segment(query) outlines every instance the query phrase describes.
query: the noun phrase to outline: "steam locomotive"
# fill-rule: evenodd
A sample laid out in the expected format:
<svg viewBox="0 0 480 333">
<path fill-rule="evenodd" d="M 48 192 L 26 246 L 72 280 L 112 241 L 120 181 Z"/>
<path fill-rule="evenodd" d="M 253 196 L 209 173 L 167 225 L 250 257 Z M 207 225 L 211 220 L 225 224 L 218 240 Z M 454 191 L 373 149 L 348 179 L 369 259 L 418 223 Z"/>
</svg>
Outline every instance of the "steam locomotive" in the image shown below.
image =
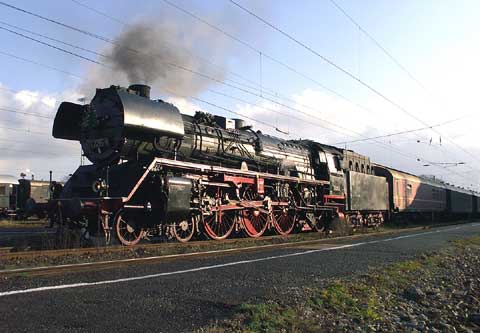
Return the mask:
<svg viewBox="0 0 480 333">
<path fill-rule="evenodd" d="M 66 184 L 50 215 L 56 223 L 78 227 L 86 237 L 101 233 L 109 243 L 114 237 L 125 245 L 134 245 L 144 238 L 149 239 L 159 235 L 175 238 L 182 242 L 188 241 L 195 235 L 203 235 L 216 240 L 225 239 L 235 232 L 242 232 L 250 237 L 259 237 L 269 230 L 284 235 L 303 229 L 325 231 L 335 220 L 341 220 L 352 226 L 379 226 L 392 212 L 387 176 L 375 176 L 375 167 L 367 156 L 308 140 L 284 140 L 256 131 L 240 119 L 230 119 L 198 111 L 192 116 L 183 114 L 172 104 L 159 100 L 150 100 L 150 86 L 136 84 L 126 88 L 115 86 L 97 90 L 91 102 L 85 106 L 63 101 L 54 119 L 53 134 L 55 138 L 79 141 L 85 155 L 93 164 L 80 166 Z"/>
</svg>

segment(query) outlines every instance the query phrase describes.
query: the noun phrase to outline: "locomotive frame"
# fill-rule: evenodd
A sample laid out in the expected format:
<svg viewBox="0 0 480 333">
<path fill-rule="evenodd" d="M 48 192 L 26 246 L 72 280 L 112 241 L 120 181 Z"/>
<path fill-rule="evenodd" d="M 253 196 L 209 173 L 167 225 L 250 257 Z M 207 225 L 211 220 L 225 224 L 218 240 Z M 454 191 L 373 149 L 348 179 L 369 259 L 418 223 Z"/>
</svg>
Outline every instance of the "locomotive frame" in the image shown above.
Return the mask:
<svg viewBox="0 0 480 333">
<path fill-rule="evenodd" d="M 196 234 L 204 232 L 210 239 L 223 240 L 235 232 L 242 231 L 249 237 L 260 237 L 269 229 L 274 229 L 278 234 L 286 235 L 293 231 L 299 220 L 307 222 L 310 228 L 322 232 L 333 217 L 340 214 L 340 204 L 327 201 L 329 196 L 320 194 L 328 190 L 329 182 L 322 180 L 308 180 L 287 176 L 160 158 L 156 158 L 146 167 L 144 172 L 125 197 L 115 197 L 103 196 L 96 198 L 83 198 L 75 202 L 73 208 L 71 199 L 59 199 L 56 212 L 53 216 L 57 223 L 65 223 L 65 212 L 75 210 L 74 216 L 80 215 L 95 219 L 99 222 L 99 228 L 104 232 L 107 242 L 111 241 L 113 232 L 123 245 L 135 245 L 143 238 L 148 238 L 156 234 L 173 236 L 180 242 L 188 241 Z M 162 188 L 160 199 L 167 198 L 162 202 L 145 201 L 144 192 L 151 182 Z M 102 187 L 106 194 L 110 185 L 106 182 Z M 302 193 L 309 192 L 308 203 Z M 325 206 L 320 204 L 325 199 Z"/>
</svg>

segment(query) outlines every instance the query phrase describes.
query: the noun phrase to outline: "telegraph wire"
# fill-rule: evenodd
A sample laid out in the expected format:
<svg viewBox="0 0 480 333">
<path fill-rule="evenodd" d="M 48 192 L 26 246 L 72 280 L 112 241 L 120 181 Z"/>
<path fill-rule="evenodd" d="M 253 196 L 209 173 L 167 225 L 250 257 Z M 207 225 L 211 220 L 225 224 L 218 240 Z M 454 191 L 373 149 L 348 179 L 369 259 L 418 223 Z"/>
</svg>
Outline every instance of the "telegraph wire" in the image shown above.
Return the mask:
<svg viewBox="0 0 480 333">
<path fill-rule="evenodd" d="M 170 94 L 180 97 L 197 101 L 214 107 L 235 115 L 240 116 L 249 120 L 266 126 L 275 129 L 277 128 L 271 124 L 258 119 L 255 119 L 244 115 L 238 112 L 234 111 L 230 109 L 205 100 L 203 99 L 192 96 L 186 96 L 165 87 L 160 88 Z"/>
<path fill-rule="evenodd" d="M 290 71 L 314 83 L 323 89 L 340 98 L 368 112 L 372 113 L 372 110 L 355 102 L 354 102 L 340 93 L 326 86 L 317 80 L 297 70 L 291 66 L 279 60 L 259 49 L 247 42 L 229 33 L 223 29 L 211 23 L 188 10 L 168 0 L 161 0 L 165 3 L 173 7 L 187 15 L 204 24 L 220 33 L 237 42 L 263 57 L 268 59 L 276 63 Z"/>
<path fill-rule="evenodd" d="M 386 149 L 386 150 L 395 152 L 400 155 L 409 159 L 414 159 L 418 161 L 430 164 L 435 167 L 441 168 L 447 170 L 449 175 L 453 174 L 462 178 L 468 179 L 465 176 L 448 168 L 448 167 L 436 164 L 433 162 L 423 158 L 420 158 L 416 156 L 411 154 L 405 153 L 397 149 L 395 149 L 381 142 L 378 142 L 382 148 Z M 167 92 L 174 95 L 181 97 L 190 99 L 198 101 L 223 110 L 243 117 L 254 121 L 262 123 L 265 125 L 277 129 L 270 124 L 253 119 L 245 116 L 232 110 L 204 100 L 194 97 L 185 96 L 170 90 L 166 88 L 162 88 Z"/>
<path fill-rule="evenodd" d="M 243 99 L 238 97 L 234 96 L 218 91 L 210 89 L 207 89 L 207 91 L 212 93 L 218 95 L 244 103 L 249 106 L 253 107 L 257 107 L 264 110 L 282 115 L 289 118 L 292 118 L 305 123 L 312 124 L 306 119 L 300 118 L 293 115 L 289 113 L 285 113 L 274 109 L 259 105 Z M 315 122 L 314 125 L 321 128 L 328 130 L 332 130 L 332 129 L 321 124 L 322 123 Z"/>
<path fill-rule="evenodd" d="M 205 20 L 191 12 L 168 0 L 161 0 L 165 3 L 173 7 L 187 15 L 199 21 L 213 29 L 223 34 L 229 38 L 236 41 L 246 47 L 258 54 L 282 66 L 300 76 L 314 83 L 323 89 L 340 98 L 368 112 L 372 113 L 372 110 L 353 101 L 343 95 L 319 82 L 319 81 L 299 71 L 287 64 L 269 55 L 248 43 Z M 290 101 L 292 100 L 279 94 L 271 89 L 261 86 L 259 91 L 265 90 L 269 91 L 269 96 L 281 97 Z M 236 73 L 230 72 L 232 74 L 256 85 L 256 86 L 260 86 L 259 84 Z M 104 37 L 101 39 L 110 43 L 114 43 L 115 42 Z M 98 12 L 100 11 L 94 10 L 101 15 L 105 14 Z M 76 31 L 82 31 L 81 29 L 75 28 Z M 122 22 L 125 26 L 129 23 Z M 80 3 L 78 1 L 72 0 L 76 3 Z M 252 89 L 258 90 L 258 88 L 254 88 Z M 114 20 L 118 22 L 118 19 Z M 232 81 L 238 84 L 238 82 Z M 305 107 L 309 106 L 301 105 Z"/>
<path fill-rule="evenodd" d="M 39 114 L 31 113 L 13 109 L 0 106 L 0 111 L 7 112 L 24 115 L 25 116 L 29 116 L 41 118 L 49 119 L 53 120 L 53 117 Z"/>
<path fill-rule="evenodd" d="M 393 62 L 411 79 L 427 93 L 431 98 L 432 96 L 429 90 L 404 66 L 379 42 L 350 15 L 339 4 L 333 0 L 329 1 L 342 13 L 368 38 Z M 478 157 L 462 147 L 458 144 L 451 138 L 447 136 L 442 135 L 438 130 L 432 129 L 435 133 L 442 136 L 452 143 L 452 144 L 465 153 L 478 161 L 480 161 Z"/>
<path fill-rule="evenodd" d="M 86 35 L 103 41 L 118 46 L 119 44 L 113 40 L 103 36 L 57 21 L 20 8 L 0 1 L 0 5 L 4 5 L 10 8 L 47 21 Z M 317 81 L 312 78 L 308 78 L 313 82 L 316 82 L 323 88 L 329 91 L 339 97 L 371 113 L 371 111 L 365 107 L 361 106 L 338 93 L 322 85 Z M 206 76 L 203 74 L 186 68 L 173 63 L 163 62 L 172 67 L 186 71 L 187 71 L 193 74 L 203 76 L 204 78 L 211 79 L 211 77 Z M 241 86 L 254 90 L 259 91 L 259 89 L 229 79 L 227 80 Z M 262 55 L 280 64 L 282 64 L 291 70 L 295 70 L 287 65 L 282 63 L 274 58 L 262 53 Z M 273 91 L 268 94 L 276 98 L 281 97 L 295 103 L 295 102 L 288 98 L 286 98 L 279 94 Z M 140 54 L 144 54 L 146 53 L 127 47 L 126 50 L 132 52 Z M 215 82 L 222 84 L 226 84 L 226 82 L 216 79 Z M 304 105 L 300 105 L 299 105 L 318 112 L 319 111 Z M 240 40 L 232 35 L 227 35 L 231 38 L 235 38 L 235 40 Z M 271 90 L 263 87 L 260 91 L 267 90 Z M 213 27 L 215 26 L 207 22 L 208 25 Z M 257 96 L 263 98 L 262 93 Z M 146 54 L 149 56 L 156 56 L 151 54 Z M 220 27 L 215 29 L 221 31 Z M 205 21 L 198 17 L 199 20 Z M 230 86 L 237 89 L 237 87 Z M 247 44 L 245 41 L 243 44 Z M 298 73 L 300 75 L 306 75 Z M 166 2 L 168 4 L 172 3 Z M 258 86 L 255 82 L 254 84 Z"/>
<path fill-rule="evenodd" d="M 414 119 L 421 123 L 425 126 L 431 126 L 407 110 L 399 104 L 389 98 L 378 90 L 356 76 L 350 72 L 323 55 L 318 52 L 311 47 L 297 39 L 283 30 L 279 28 L 243 6 L 233 0 L 228 0 L 233 4 L 273 29 L 307 50 L 338 70 L 342 72 L 368 89 L 377 95 Z"/>
<path fill-rule="evenodd" d="M 0 0 L 0 4 L 7 7 L 38 18 L 77 32 L 84 34 L 88 36 L 108 43 L 113 45 L 120 46 L 116 41 L 106 37 L 81 29 L 41 15 L 32 12 L 1 1 Z M 97 62 L 93 60 L 71 52 L 58 48 L 54 46 L 49 46 L 59 49 L 60 51 L 69 53 L 78 57 L 84 58 L 85 60 L 97 63 L 105 66 L 104 64 Z M 131 52 L 141 54 L 145 54 L 143 52 L 127 47 L 125 49 Z M 47 44 L 37 40 L 33 39 L 30 37 L 25 36 L 23 37 L 31 39 L 40 43 Z M 21 35 L 23 35 L 17 32 L 9 31 Z M 8 29 L 2 28 L 6 31 Z M 146 55 L 152 56 L 153 55 L 146 54 Z M 235 83 L 241 85 L 241 83 Z"/>
<path fill-rule="evenodd" d="M 85 79 L 85 78 L 76 74 L 51 66 L 29 59 L 21 57 L 20 56 L 9 53 L 8 52 L 0 51 L 0 54 L 19 60 L 25 62 L 29 63 L 52 70 L 80 79 Z M 5 90 L 9 90 L 6 88 L 0 87 L 0 89 Z"/>
<path fill-rule="evenodd" d="M 301 113 L 309 117 L 313 117 L 330 125 L 366 138 L 366 136 L 350 130 L 326 120 L 300 110 L 266 97 L 261 94 L 258 94 L 243 88 L 231 84 L 197 71 L 185 67 L 180 65 L 169 62 L 163 62 L 172 67 L 186 71 L 212 81 L 219 83 L 255 96 L 281 106 Z M 99 35 L 68 25 L 62 23 L 31 12 L 5 3 L 0 1 L 1 4 L 14 9 L 49 21 L 88 35 L 115 45 L 119 45 L 115 41 Z M 191 15 L 217 30 L 224 31 L 213 25 L 193 14 L 189 13 Z M 136 53 L 142 53 L 142 52 L 127 46 L 126 50 Z M 232 38 L 241 42 L 241 40 L 227 33 Z M 167 0 L 162 0 L 168 4 L 172 4 Z M 329 129 L 344 135 L 346 135 L 333 129 Z M 66 51 L 74 55 L 76 55 L 72 52 Z M 242 41 L 242 44 L 249 44 Z M 173 4 L 175 8 L 179 7 Z M 154 56 L 150 54 L 146 54 L 149 56 Z M 102 65 L 100 62 L 94 62 Z M 358 104 L 354 103 L 356 106 L 360 106 Z M 48 46 L 48 43 L 43 43 Z M 91 59 L 86 58 L 86 59 L 91 61 Z M 351 102 L 348 98 L 347 101 Z M 251 45 L 250 48 L 254 48 Z"/>
<path fill-rule="evenodd" d="M 90 10 L 100 15 L 116 22 L 124 26 L 128 26 L 130 24 L 123 22 L 123 21 L 116 18 L 103 12 L 96 9 L 79 1 L 75 0 L 70 0 L 80 6 Z"/>
<path fill-rule="evenodd" d="M 235 1 L 233 0 L 228 0 L 233 4 L 242 10 L 265 24 L 297 44 L 318 57 L 328 64 L 340 71 L 354 80 L 401 111 L 425 126 L 429 126 L 430 125 L 390 98 L 372 86 L 350 72 L 315 50 L 313 48 L 302 42 L 285 31 L 276 26 Z M 458 148 L 476 160 L 480 161 L 480 159 L 450 139 L 450 141 Z M 432 128 L 437 134 L 441 135 L 441 133 Z"/>
<path fill-rule="evenodd" d="M 0 126 L 0 129 L 4 129 L 8 130 L 17 131 L 26 132 L 30 134 L 41 135 L 47 135 L 51 133 L 46 132 L 41 132 L 33 131 L 29 129 L 16 128 Z"/>
<path fill-rule="evenodd" d="M 234 85 L 223 82 L 219 79 L 213 78 L 205 74 L 197 72 L 183 66 L 172 64 L 167 62 L 167 64 L 172 65 L 176 68 L 179 68 L 198 75 L 207 79 L 212 80 L 220 84 L 228 86 L 253 95 L 261 98 L 276 104 L 289 108 L 293 110 L 304 114 L 310 117 L 313 117 L 325 122 L 331 124 L 336 127 L 343 128 L 336 124 L 330 122 L 326 120 L 316 117 L 315 116 L 289 106 L 267 98 L 261 95 L 242 88 L 240 88 Z M 374 140 L 378 144 L 390 151 L 393 151 L 403 156 L 415 158 L 417 161 L 421 161 L 419 158 L 409 154 L 406 154 L 397 149 L 393 149 L 393 148 L 387 145 L 382 142 Z M 348 129 L 342 128 L 347 131 L 354 133 L 359 136 L 367 138 L 364 134 L 356 133 Z M 206 101 L 195 98 L 198 101 L 206 103 L 210 103 Z M 333 129 L 328 129 L 330 130 L 345 135 L 345 134 Z M 222 108 L 215 104 L 211 103 L 211 107 L 212 106 Z M 223 109 L 228 112 L 233 110 L 231 110 L 225 108 Z M 138 53 L 139 51 L 131 49 Z M 268 127 L 274 127 L 269 124 Z M 427 159 L 425 162 L 430 163 Z M 233 111 L 231 113 L 238 114 Z M 31 130 L 27 132 L 33 133 Z M 278 130 L 275 126 L 275 130 Z"/>
<path fill-rule="evenodd" d="M 210 60 L 193 53 L 185 48 L 183 48 L 184 52 L 188 53 L 190 56 L 194 57 L 207 64 L 213 67 L 215 67 L 230 74 L 254 85 L 269 90 L 271 94 L 278 95 L 277 93 L 269 89 L 262 87 L 261 84 L 242 75 L 232 71 L 222 66 L 215 63 Z M 131 26 L 131 24 L 120 19 L 110 15 L 95 8 L 87 5 L 80 1 L 74 0 L 70 0 L 74 3 L 96 13 L 113 21 L 125 27 L 127 26 Z M 165 42 L 167 44 L 171 43 Z"/>
<path fill-rule="evenodd" d="M 0 1 L 0 4 L 22 12 L 56 24 L 107 42 L 116 45 L 115 41 L 97 34 L 86 31 L 43 16 Z M 251 45 L 232 35 L 226 32 L 212 24 L 178 6 L 167 0 L 161 0 L 172 6 L 193 17 L 214 29 L 221 32 L 240 43 L 256 51 Z M 297 42 L 308 49 L 308 47 L 266 21 L 257 15 L 231 0 L 229 0 L 234 4 L 241 8 L 273 28 Z M 354 75 L 346 71 L 342 68 L 330 61 L 335 66 L 340 70 L 344 71 L 347 74 L 358 80 Z M 182 66 L 178 66 L 178 68 L 189 71 L 195 74 L 202 74 L 195 71 L 189 70 Z M 71 52 L 52 46 L 50 46 L 68 53 L 75 55 Z M 130 48 L 127 48 L 131 51 L 138 53 L 138 51 Z M 216 79 L 218 83 L 225 84 L 219 80 Z M 270 100 L 274 103 L 279 104 L 278 102 Z M 87 60 L 91 61 L 91 59 L 84 57 Z M 260 94 L 256 96 L 263 98 Z M 208 78 L 208 76 L 202 75 L 203 77 Z M 24 37 L 35 40 L 27 36 Z M 230 86 L 234 88 L 238 88 L 231 85 Z M 11 32 L 22 35 L 13 31 Z M 323 57 L 319 53 L 318 56 Z M 96 63 L 101 64 L 101 63 L 93 61 Z M 362 80 L 359 81 L 365 84 Z M 315 52 L 312 48 L 311 51 Z M 391 102 L 396 105 L 392 100 Z M 384 98 L 389 99 L 384 96 Z M 44 43 L 39 41 L 37 42 Z M 402 107 L 398 105 L 398 107 Z"/>
<path fill-rule="evenodd" d="M 102 40 L 110 43 L 115 44 L 115 42 L 109 39 L 96 34 L 87 32 L 82 30 L 62 23 L 25 10 L 19 8 L 5 3 L 0 1 L 0 4 L 20 11 L 46 20 L 74 30 Z M 181 69 L 186 70 L 192 73 L 197 74 L 203 77 L 208 79 L 212 79 L 216 82 L 229 86 L 238 90 L 239 88 L 233 85 L 224 83 L 220 80 L 212 78 L 207 75 L 192 70 L 185 67 L 172 64 L 168 62 L 168 64 Z M 75 55 L 73 52 L 70 52 L 46 43 L 40 41 L 36 41 L 48 46 L 53 47 L 63 52 L 67 51 L 65 52 Z M 244 89 L 240 89 L 246 92 L 257 96 L 261 98 L 265 99 L 265 97 L 256 94 Z M 137 53 L 141 53 L 137 50 L 126 48 L 129 50 Z M 269 100 L 273 103 L 286 106 L 273 100 Z M 291 107 L 290 108 L 298 112 L 298 111 L 303 113 L 302 111 Z M 18 35 L 22 36 L 22 34 L 11 31 Z M 36 40 L 27 36 L 23 36 L 29 39 Z M 382 142 L 374 141 L 382 145 L 384 144 Z M 389 150 L 394 151 L 392 148 L 387 146 Z M 81 58 L 85 58 L 90 61 L 87 57 L 80 56 Z M 102 65 L 101 63 L 94 61 L 92 62 Z M 357 135 L 365 137 L 364 135 L 357 133 Z M 310 117 L 314 115 L 306 114 Z M 348 131 L 354 133 L 353 131 L 346 129 Z M 319 118 L 320 120 L 325 121 L 324 119 Z M 338 125 L 334 124 L 334 126 L 339 127 Z M 397 149 L 396 152 L 401 153 Z M 420 160 L 418 157 L 416 161 Z M 426 162 L 430 161 L 425 160 Z"/>
<path fill-rule="evenodd" d="M 232 0 L 228 0 L 233 4 L 273 29 L 304 48 L 324 61 L 328 64 L 340 71 L 351 78 L 389 103 L 416 120 L 421 123 L 425 126 L 430 126 L 419 118 L 394 101 L 373 87 L 350 72 L 323 55 L 318 52 L 311 47 L 302 42 L 278 27 L 267 21 L 258 15 L 234 1 Z"/>
<path fill-rule="evenodd" d="M 3 30 L 19 36 L 23 38 L 28 39 L 35 42 L 49 47 L 68 54 L 79 58 L 105 67 L 109 67 L 108 66 L 100 62 L 87 57 L 81 55 L 77 53 L 73 52 L 67 50 L 53 45 L 39 40 L 35 38 L 26 35 L 12 30 L 4 27 L 0 27 L 0 30 Z"/>
<path fill-rule="evenodd" d="M 92 37 L 103 40 L 107 42 L 111 42 L 111 40 L 107 38 L 87 31 L 79 29 L 67 24 L 54 20 L 38 14 L 32 12 L 1 1 L 0 0 L 0 5 L 2 5 L 10 8 L 24 13 L 50 22 L 75 31 L 86 34 Z"/>
<path fill-rule="evenodd" d="M 241 91 L 248 94 L 252 95 L 270 102 L 303 114 L 309 117 L 313 117 L 334 127 L 339 128 L 347 132 L 351 132 L 357 135 L 362 135 L 324 119 L 318 117 L 283 103 L 278 102 L 271 98 L 266 97 L 260 93 L 256 93 L 244 88 L 223 81 L 219 79 L 177 64 L 166 61 L 161 61 L 167 65 L 188 72 L 209 80 Z M 20 36 L 53 48 L 69 54 L 105 67 L 113 71 L 113 69 L 102 63 L 66 50 L 25 35 L 2 27 L 0 29 L 3 29 Z M 129 52 L 141 53 L 140 51 L 130 48 L 126 48 Z M 347 135 L 331 128 L 322 127 L 344 135 Z M 152 57 L 155 55 L 149 54 L 145 54 Z"/>
<path fill-rule="evenodd" d="M 51 156 L 59 156 L 61 155 L 53 153 L 47 152 L 43 152 L 27 150 L 18 149 L 10 148 L 0 147 L 0 151 L 9 151 L 26 153 L 33 154 L 43 154 Z"/>
<path fill-rule="evenodd" d="M 366 30 L 350 15 L 346 11 L 346 10 L 339 5 L 336 1 L 330 0 L 331 3 L 345 16 L 368 38 L 392 61 L 403 71 L 414 81 L 420 86 L 426 90 L 426 88 L 419 80 L 415 78 L 411 72 L 407 70 L 405 66 L 404 66 L 384 47 Z"/>
<path fill-rule="evenodd" d="M 381 135 L 374 137 L 349 141 L 340 142 L 332 144 L 333 145 L 342 145 L 354 143 L 367 141 L 377 139 L 391 137 L 405 134 L 417 132 L 435 128 L 436 127 L 438 127 L 446 125 L 451 123 L 456 122 L 468 116 L 464 116 L 443 122 L 428 126 L 419 128 L 401 131 L 383 135 Z"/>
<path fill-rule="evenodd" d="M 72 44 L 55 38 L 50 37 L 44 34 L 42 34 L 11 24 L 7 23 L 3 21 L 0 21 L 0 24 L 31 34 L 52 41 L 80 50 L 86 52 L 102 57 L 106 58 L 107 56 L 101 53 Z"/>
</svg>

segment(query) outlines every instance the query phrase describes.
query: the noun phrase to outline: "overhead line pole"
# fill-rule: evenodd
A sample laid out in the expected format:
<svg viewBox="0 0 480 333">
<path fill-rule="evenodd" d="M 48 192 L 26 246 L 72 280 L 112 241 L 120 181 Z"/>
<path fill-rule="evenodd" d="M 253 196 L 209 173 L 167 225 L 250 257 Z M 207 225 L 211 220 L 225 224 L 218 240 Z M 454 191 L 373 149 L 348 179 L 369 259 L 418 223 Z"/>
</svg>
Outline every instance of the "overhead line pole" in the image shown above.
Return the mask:
<svg viewBox="0 0 480 333">
<path fill-rule="evenodd" d="M 214 78 L 209 77 L 209 76 L 178 65 L 167 63 L 168 64 L 178 68 L 183 69 L 203 77 L 234 88 L 239 89 L 243 91 L 251 94 L 256 95 L 256 94 L 244 89 L 242 89 L 233 85 L 226 84 L 226 83 Z M 107 38 L 91 33 L 87 32 L 89 36 L 96 38 L 100 38 L 102 40 L 110 43 L 115 44 L 115 42 Z M 76 31 L 83 33 L 86 33 L 80 29 L 61 23 L 59 24 L 63 26 L 72 28 Z M 37 14 L 33 14 L 35 16 L 58 24 L 58 22 L 54 20 L 49 19 Z M 0 4 L 5 5 L 14 9 L 18 9 L 17 7 L 0 2 Z M 129 48 L 125 48 L 128 50 L 137 53 L 142 53 L 137 50 Z M 350 130 L 345 129 L 360 136 L 366 137 L 364 135 L 354 132 Z M 32 14 L 32 13 L 22 9 L 19 10 L 28 14 Z M 296 111 L 303 113 L 304 112 L 294 108 L 288 107 Z M 286 106 L 282 104 L 272 100 L 269 101 L 284 106 Z M 385 145 L 382 142 L 374 141 L 381 145 Z M 332 124 L 337 127 L 342 128 L 340 125 Z M 315 117 L 311 114 L 307 114 L 309 117 Z M 389 147 L 387 145 L 387 149 L 394 151 Z M 45 45 L 48 45 L 48 43 L 40 42 Z M 35 40 L 30 37 L 27 36 L 28 39 Z M 323 121 L 329 122 L 323 119 L 317 118 Z M 256 96 L 266 99 L 260 95 Z M 417 161 L 422 160 L 417 157 Z M 397 150 L 396 153 L 401 153 L 401 152 Z M 22 34 L 16 33 L 18 35 L 22 36 Z M 424 161 L 428 162 L 430 161 L 422 159 Z M 60 50 L 62 49 L 55 47 L 53 47 Z M 402 153 L 402 154 L 408 156 L 408 155 Z M 70 54 L 71 52 L 66 51 Z M 104 64 L 98 63 L 100 65 Z"/>
</svg>

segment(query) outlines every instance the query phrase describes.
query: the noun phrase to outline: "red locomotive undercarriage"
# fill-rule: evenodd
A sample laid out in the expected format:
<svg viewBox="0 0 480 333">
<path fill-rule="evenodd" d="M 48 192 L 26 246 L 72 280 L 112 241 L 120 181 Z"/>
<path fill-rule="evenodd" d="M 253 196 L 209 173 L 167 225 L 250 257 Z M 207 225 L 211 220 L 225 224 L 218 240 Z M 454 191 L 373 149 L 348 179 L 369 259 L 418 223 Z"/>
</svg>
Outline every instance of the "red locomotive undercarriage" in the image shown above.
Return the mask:
<svg viewBox="0 0 480 333">
<path fill-rule="evenodd" d="M 301 179 L 294 177 L 207 165 L 160 158 L 155 158 L 150 164 L 126 197 L 112 197 L 84 198 L 76 200 L 57 200 L 58 207 L 52 218 L 62 226 L 70 220 L 65 215 L 65 208 L 84 218 L 98 220 L 97 228 L 104 233 L 107 244 L 111 241 L 113 232 L 123 245 L 135 245 L 143 238 L 149 238 L 155 235 L 169 235 L 182 242 L 188 242 L 194 235 L 203 234 L 211 239 L 220 240 L 227 238 L 234 232 L 242 232 L 250 237 L 259 237 L 268 231 L 274 231 L 281 235 L 287 235 L 295 230 L 309 229 L 321 232 L 327 230 L 332 220 L 344 217 L 345 197 L 341 196 L 328 195 L 329 181 Z M 159 198 L 158 202 L 142 202 L 138 200 L 145 197 L 145 184 L 153 179 L 168 179 L 171 193 L 166 193 L 167 197 Z M 347 217 L 353 224 L 380 224 L 384 221 L 381 213 L 362 215 L 356 212 L 348 212 Z M 147 222 L 159 218 L 159 213 L 169 223 Z M 182 206 L 188 206 L 187 210 L 182 212 Z"/>
</svg>

